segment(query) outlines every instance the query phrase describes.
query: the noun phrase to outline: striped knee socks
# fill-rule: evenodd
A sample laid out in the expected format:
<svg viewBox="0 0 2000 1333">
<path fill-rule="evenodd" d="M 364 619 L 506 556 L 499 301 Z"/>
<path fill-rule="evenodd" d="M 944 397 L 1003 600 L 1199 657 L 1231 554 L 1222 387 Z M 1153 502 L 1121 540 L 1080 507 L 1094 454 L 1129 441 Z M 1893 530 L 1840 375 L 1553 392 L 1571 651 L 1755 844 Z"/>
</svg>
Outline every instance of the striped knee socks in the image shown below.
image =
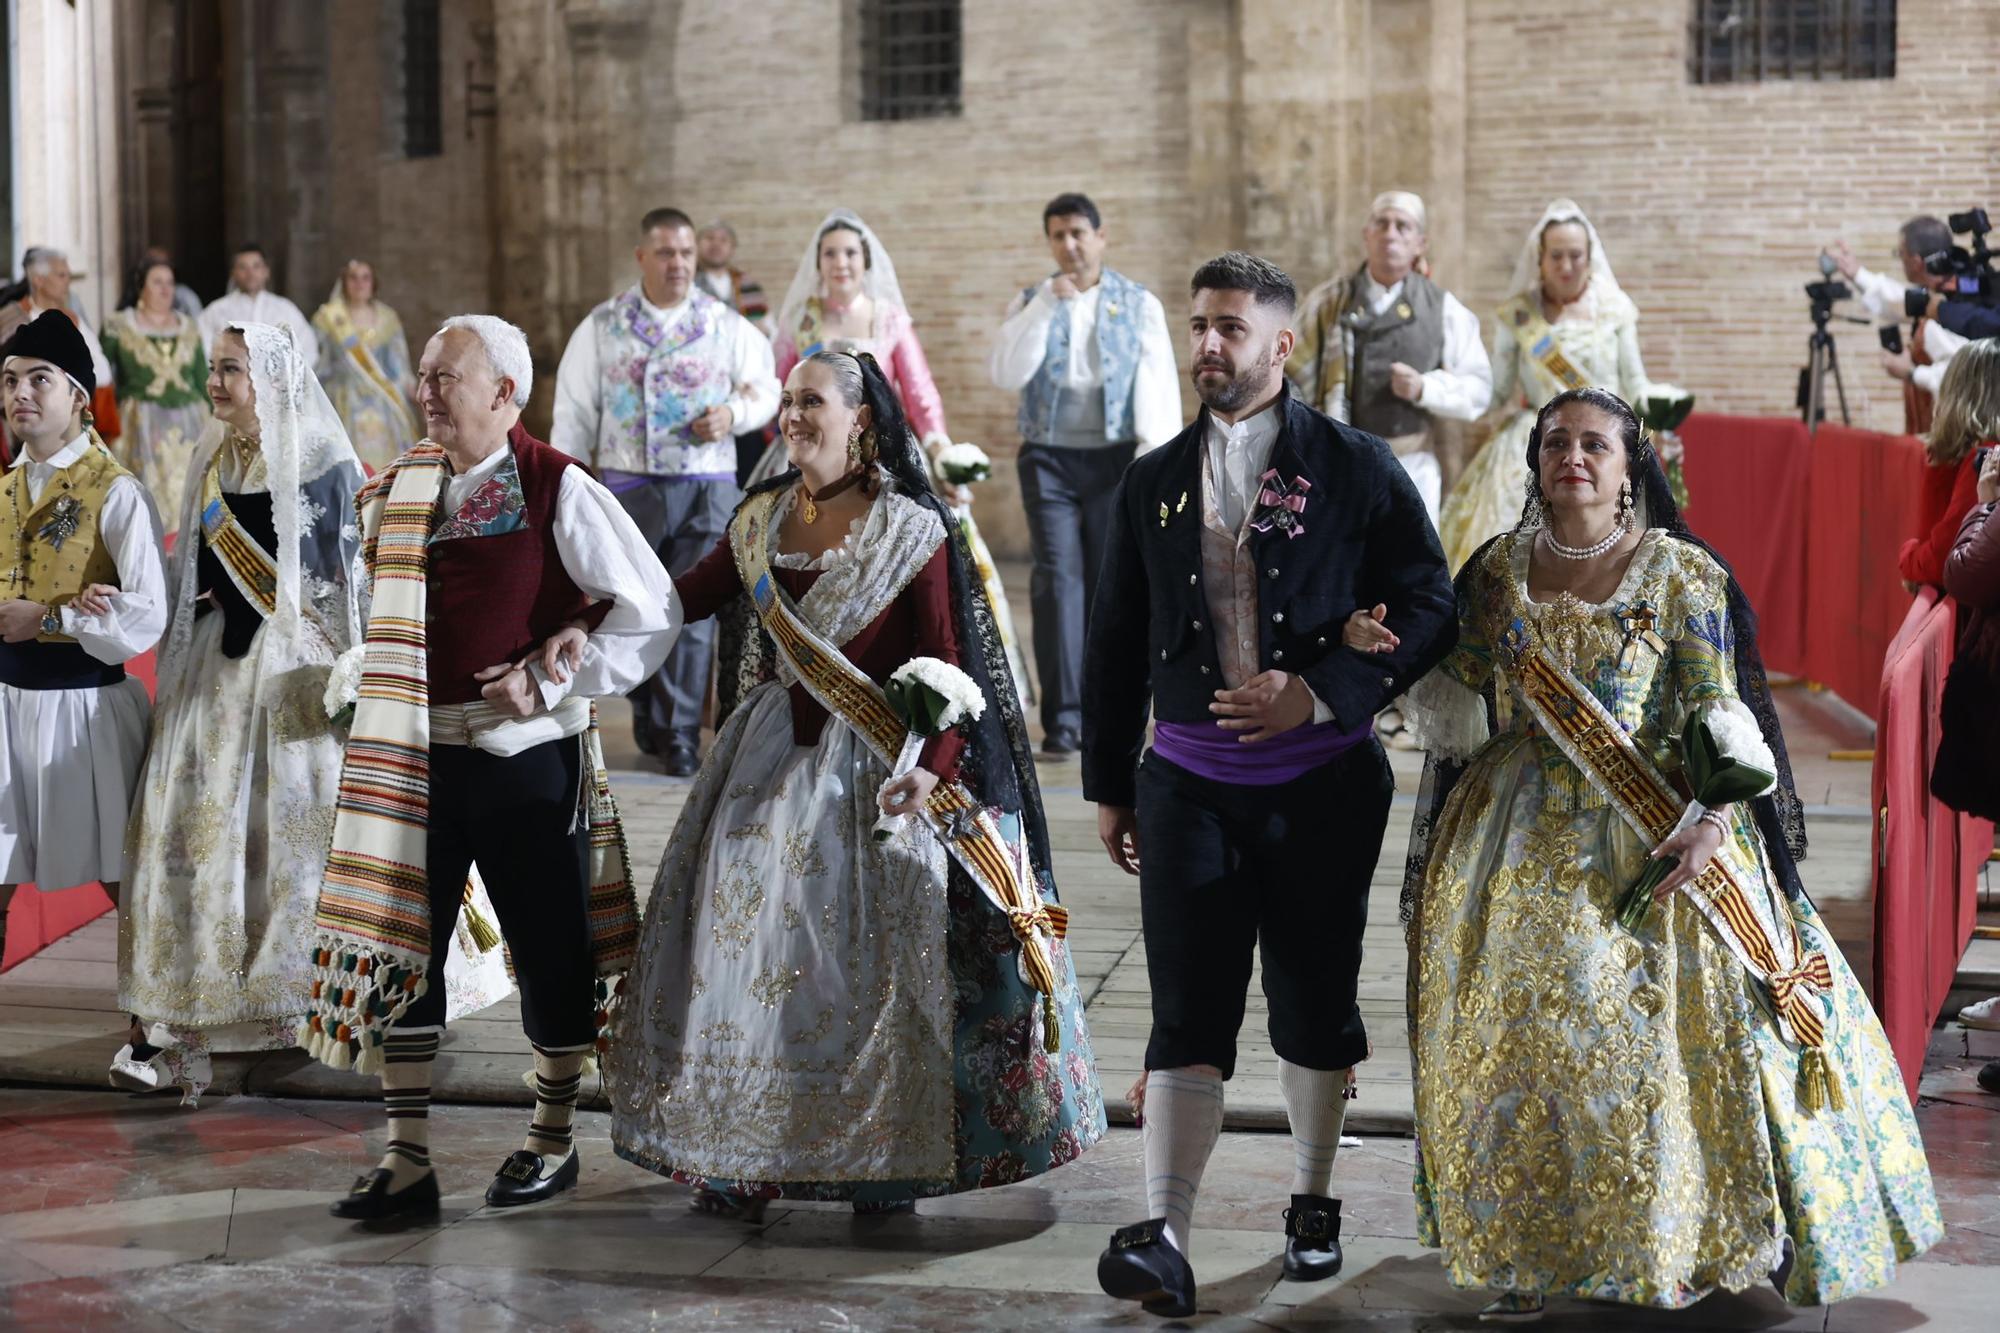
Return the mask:
<svg viewBox="0 0 2000 1333">
<path fill-rule="evenodd" d="M 389 1134 L 388 1149 L 379 1166 L 392 1172 L 391 1191 L 401 1190 L 430 1172 L 428 1124 L 433 1066 L 441 1038 L 440 1032 L 402 1033 L 391 1030 L 384 1043 L 385 1064 L 381 1075 Z"/>
<path fill-rule="evenodd" d="M 547 1159 L 550 1166 L 560 1163 L 572 1150 L 572 1125 L 580 1088 L 582 1066 L 586 1055 L 585 1050 L 551 1051 L 537 1045 L 533 1047 L 536 1101 L 532 1123 L 523 1148 Z"/>
<path fill-rule="evenodd" d="M 1188 1068 L 1149 1071 L 1146 1084 L 1142 1152 L 1145 1171 L 1148 1217 L 1165 1217 L 1167 1240 L 1183 1253 L 1187 1253 L 1192 1211 L 1201 1178 L 1221 1130 L 1224 1105 L 1223 1081 L 1217 1073 Z"/>
</svg>

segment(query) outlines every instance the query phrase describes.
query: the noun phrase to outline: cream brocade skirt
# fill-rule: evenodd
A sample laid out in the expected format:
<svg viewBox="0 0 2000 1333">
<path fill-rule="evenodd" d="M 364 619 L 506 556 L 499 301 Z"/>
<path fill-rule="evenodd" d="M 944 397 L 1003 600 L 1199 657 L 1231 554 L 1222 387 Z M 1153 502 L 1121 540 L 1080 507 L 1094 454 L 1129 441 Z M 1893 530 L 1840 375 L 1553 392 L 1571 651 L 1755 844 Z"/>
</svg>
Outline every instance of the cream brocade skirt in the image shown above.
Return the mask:
<svg viewBox="0 0 2000 1333">
<path fill-rule="evenodd" d="M 343 745 L 324 714 L 325 670 L 297 670 L 281 681 L 263 680 L 262 631 L 243 658 L 221 654 L 222 614 L 207 614 L 193 626 L 191 687 L 157 714 L 128 847 L 128 873 L 120 895 L 118 1004 L 148 1021 L 165 1021 L 182 1039 L 219 1052 L 289 1048 L 308 1003 L 314 915 L 332 833 Z M 480 954 L 462 913 L 446 969 L 448 1014 L 453 1017 L 490 1005 L 512 993 L 500 948 Z M 474 902 L 492 920 L 482 889 Z"/>
<path fill-rule="evenodd" d="M 953 994 L 946 945 L 945 851 L 935 836 L 913 819 L 885 844 L 868 837 L 886 768 L 846 725 L 830 718 L 813 748 L 794 744 L 789 692 L 768 682 L 751 693 L 724 727 L 678 822 L 647 909 L 640 950 L 606 1060 L 619 1153 L 653 1169 L 707 1178 L 773 1182 L 859 1182 L 949 1178 L 953 1169 Z"/>
<path fill-rule="evenodd" d="M 1796 1305 L 1831 1301 L 1888 1284 L 1900 1263 L 1938 1241 L 1943 1231 L 1925 1156 L 1894 1058 L 1867 1000 L 1809 901 L 1788 904 L 1806 947 L 1825 951 L 1834 976 L 1828 1050 L 1846 1109 L 1799 1107 L 1797 1050 L 1783 1041 L 1742 967 L 1699 913 L 1678 896 L 1656 907 L 1635 934 L 1614 923 L 1615 904 L 1649 850 L 1611 808 L 1572 809 L 1548 792 L 1542 742 L 1509 732 L 1477 754 L 1443 809 L 1412 935 L 1411 1007 L 1419 1152 L 1415 1184 L 1420 1238 L 1441 1249 L 1454 1286 L 1581 1296 L 1680 1308 L 1719 1288 L 1737 1291 L 1765 1281 L 1780 1260 L 1780 1235 L 1790 1236 L 1797 1256 L 1785 1296 Z M 1740 826 L 1732 845 L 1750 883 L 1771 883 L 1755 831 Z"/>
<path fill-rule="evenodd" d="M 1438 528 L 1449 568 L 1455 575 L 1483 543 L 1517 527 L 1525 504 L 1528 470 L 1525 451 L 1535 418 L 1534 412 L 1520 411 L 1507 418 L 1462 471 L 1449 494 L 1444 498 Z"/>
</svg>

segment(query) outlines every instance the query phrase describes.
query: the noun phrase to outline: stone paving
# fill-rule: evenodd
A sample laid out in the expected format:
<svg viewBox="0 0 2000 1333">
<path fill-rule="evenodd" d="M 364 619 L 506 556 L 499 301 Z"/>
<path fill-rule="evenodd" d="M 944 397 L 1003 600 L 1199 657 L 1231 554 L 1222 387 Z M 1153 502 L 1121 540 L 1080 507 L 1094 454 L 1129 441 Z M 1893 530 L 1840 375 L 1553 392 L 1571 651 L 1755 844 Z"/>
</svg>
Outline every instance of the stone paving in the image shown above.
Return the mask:
<svg viewBox="0 0 2000 1333">
<path fill-rule="evenodd" d="M 327 1217 L 325 1203 L 380 1155 L 381 1123 L 371 1083 L 309 1065 L 296 1053 L 218 1059 L 219 1082 L 199 1110 L 103 1090 L 104 1067 L 124 1025 L 113 1004 L 115 924 L 109 917 L 0 978 L 0 1113 L 0 1328 L 257 1329 L 314 1325 L 340 1329 L 1146 1328 L 1155 1322 L 1096 1293 L 1093 1261 L 1108 1229 L 1140 1214 L 1138 1134 L 1121 1127 L 1079 1161 L 1024 1185 L 921 1203 L 915 1216 L 862 1219 L 837 1206 L 779 1203 L 758 1227 L 688 1215 L 686 1190 L 615 1160 L 601 1110 L 579 1114 L 582 1188 L 557 1203 L 501 1215 L 483 1207 L 479 1191 L 525 1127 L 521 1105 L 527 1052 L 512 1001 L 453 1028 L 440 1068 L 433 1134 L 447 1202 L 437 1223 L 399 1231 L 366 1231 Z M 1418 761 L 1400 753 L 1389 850 L 1375 875 L 1361 994 L 1375 1044 L 1348 1127 L 1366 1136 L 1340 1153 L 1335 1188 L 1345 1199 L 1346 1272 L 1314 1287 L 1282 1281 L 1278 1264 L 1289 1155 L 1282 1138 L 1248 1131 L 1283 1124 L 1255 983 L 1225 1134 L 1202 1192 L 1193 1244 L 1204 1328 L 1472 1329 L 1479 1297 L 1452 1291 L 1414 1234 L 1407 1041 L 1403 1029 L 1403 947 L 1394 909 Z M 1556 1301 L 1545 1325 L 1563 1329 L 1986 1330 L 2000 1301 L 2000 1102 L 1971 1081 L 1980 1061 L 2000 1057 L 2000 1036 L 1941 1029 L 1934 1039 L 1918 1113 L 1950 1230 L 1945 1241 L 1880 1292 L 1827 1309 L 1789 1310 L 1767 1288 L 1715 1297 L 1679 1314 Z M 1043 769 L 1059 882 L 1076 918 L 1071 939 L 1114 1120 L 1142 1059 L 1148 1003 L 1136 888 L 1103 854 L 1072 763 Z M 1815 843 L 1806 878 L 1860 975 L 1868 975 L 1868 767 L 1824 758 L 1868 743 L 1865 729 L 1831 697 L 1790 689 L 1780 696 Z M 641 771 L 612 708 L 606 726 L 639 878 L 648 882 L 687 785 Z"/>
</svg>

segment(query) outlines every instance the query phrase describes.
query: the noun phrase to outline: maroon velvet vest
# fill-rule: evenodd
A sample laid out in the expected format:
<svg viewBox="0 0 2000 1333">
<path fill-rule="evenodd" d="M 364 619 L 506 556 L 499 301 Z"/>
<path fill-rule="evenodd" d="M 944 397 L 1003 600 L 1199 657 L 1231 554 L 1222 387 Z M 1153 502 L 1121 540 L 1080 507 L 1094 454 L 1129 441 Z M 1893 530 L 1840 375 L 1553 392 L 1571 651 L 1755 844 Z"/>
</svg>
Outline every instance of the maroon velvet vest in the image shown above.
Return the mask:
<svg viewBox="0 0 2000 1333">
<path fill-rule="evenodd" d="M 577 465 L 573 458 L 538 440 L 517 424 L 510 434 L 520 491 L 518 501 L 497 484 L 507 468 L 480 488 L 457 514 L 441 512 L 427 550 L 426 640 L 430 703 L 463 704 L 481 698 L 481 685 L 472 678 L 485 667 L 518 661 L 569 620 L 583 615 L 590 601 L 565 572 L 554 538 L 554 519 L 564 469 Z"/>
</svg>

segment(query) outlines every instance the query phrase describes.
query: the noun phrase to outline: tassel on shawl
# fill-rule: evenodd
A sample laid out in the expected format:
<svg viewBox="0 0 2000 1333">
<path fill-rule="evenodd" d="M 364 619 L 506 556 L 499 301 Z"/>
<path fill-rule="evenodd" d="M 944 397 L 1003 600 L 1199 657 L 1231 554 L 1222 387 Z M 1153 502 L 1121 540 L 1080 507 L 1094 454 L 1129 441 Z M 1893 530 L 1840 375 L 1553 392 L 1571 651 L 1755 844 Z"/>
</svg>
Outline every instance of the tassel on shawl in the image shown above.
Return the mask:
<svg viewBox="0 0 2000 1333">
<path fill-rule="evenodd" d="M 468 929 L 480 954 L 488 953 L 501 943 L 501 937 L 495 925 L 477 908 L 472 883 L 469 878 L 463 892 L 463 911 Z"/>
</svg>

